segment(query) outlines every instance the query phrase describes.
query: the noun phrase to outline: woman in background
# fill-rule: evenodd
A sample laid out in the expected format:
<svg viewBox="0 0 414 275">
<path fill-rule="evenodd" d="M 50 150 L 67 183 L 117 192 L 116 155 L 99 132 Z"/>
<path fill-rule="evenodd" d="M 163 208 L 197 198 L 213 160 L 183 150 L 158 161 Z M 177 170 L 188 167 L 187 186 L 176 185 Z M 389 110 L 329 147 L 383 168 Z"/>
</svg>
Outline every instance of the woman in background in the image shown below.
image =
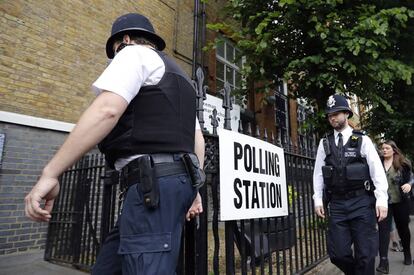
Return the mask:
<svg viewBox="0 0 414 275">
<path fill-rule="evenodd" d="M 404 265 L 412 265 L 410 245 L 409 215 L 410 209 L 410 192 L 412 187 L 410 182 L 411 172 L 411 163 L 401 152 L 394 141 L 389 140 L 383 143 L 381 146 L 383 157 L 383 164 L 386 172 L 388 183 L 388 189 L 389 201 L 388 212 L 389 214 L 386 219 L 378 223 L 379 227 L 379 235 L 380 241 L 379 245 L 380 263 L 376 270 L 382 273 L 389 274 L 388 249 L 390 237 L 390 228 L 393 216 L 399 236 L 400 236 L 404 254 Z"/>
</svg>

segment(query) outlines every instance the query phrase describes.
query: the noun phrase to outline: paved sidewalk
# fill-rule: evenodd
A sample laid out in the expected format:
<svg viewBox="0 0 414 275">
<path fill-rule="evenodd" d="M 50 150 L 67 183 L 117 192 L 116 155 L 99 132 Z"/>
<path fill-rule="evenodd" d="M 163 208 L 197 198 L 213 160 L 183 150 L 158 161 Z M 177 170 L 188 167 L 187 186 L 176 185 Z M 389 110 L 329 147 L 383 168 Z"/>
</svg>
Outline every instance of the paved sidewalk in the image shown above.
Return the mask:
<svg viewBox="0 0 414 275">
<path fill-rule="evenodd" d="M 47 262 L 43 260 L 44 251 L 37 251 L 33 252 L 1 256 L 0 257 L 0 274 L 3 275 L 86 275 L 87 273 L 77 270 L 71 267 L 67 267 Z M 389 251 L 390 273 L 388 274 L 399 275 L 414 275 L 414 265 L 407 266 L 403 264 L 403 252 L 397 252 Z M 330 262 L 330 260 L 328 259 L 307 273 L 310 274 L 324 274 L 335 275 L 344 274 Z M 411 232 L 411 250 L 414 257 L 414 216 L 411 216 L 410 230 Z M 377 259 L 376 267 L 378 264 L 378 256 Z"/>
<path fill-rule="evenodd" d="M 403 264 L 403 258 L 404 260 L 403 252 L 395 252 L 390 250 L 388 254 L 390 267 L 390 274 L 397 275 L 414 275 L 414 265 L 412 264 L 408 266 Z M 323 263 L 318 267 L 314 268 L 318 271 L 312 274 L 322 274 L 337 275 L 344 274 L 337 268 L 331 263 L 329 259 Z M 411 240 L 411 252 L 414 257 L 414 216 L 410 216 L 411 220 L 410 224 Z M 376 263 L 375 267 L 378 267 L 379 257 L 378 255 L 376 258 Z M 375 272 L 379 275 L 383 273 Z"/>
<path fill-rule="evenodd" d="M 23 253 L 10 255 L 0 256 L 0 274 L 3 275 L 85 275 L 89 273 L 82 272 L 73 268 L 50 263 L 43 260 L 44 250 L 39 251 Z"/>
</svg>

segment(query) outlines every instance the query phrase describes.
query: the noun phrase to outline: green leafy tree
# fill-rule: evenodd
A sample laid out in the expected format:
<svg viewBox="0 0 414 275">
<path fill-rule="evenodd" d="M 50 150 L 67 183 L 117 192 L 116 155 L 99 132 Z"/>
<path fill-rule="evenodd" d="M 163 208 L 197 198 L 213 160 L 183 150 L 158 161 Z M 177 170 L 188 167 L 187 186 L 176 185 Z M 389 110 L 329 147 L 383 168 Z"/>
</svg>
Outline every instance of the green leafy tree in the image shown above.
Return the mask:
<svg viewBox="0 0 414 275">
<path fill-rule="evenodd" d="M 384 139 L 390 139 L 394 140 L 404 153 L 408 154 L 413 161 L 414 159 L 414 143 L 410 141 L 414 140 L 414 85 L 408 85 L 403 81 L 394 81 L 390 88 L 382 93 L 382 99 L 386 101 L 389 105 L 381 104 L 373 104 L 373 108 L 366 115 L 366 121 L 367 129 L 374 133 L 384 133 Z M 414 24 L 413 20 L 409 20 L 405 29 L 401 32 L 396 41 L 395 54 L 400 59 L 410 66 L 414 66 L 414 53 L 413 49 L 414 41 Z M 411 9 L 414 9 L 414 1 L 407 1 L 406 6 Z"/>
<path fill-rule="evenodd" d="M 227 23 L 219 23 L 208 26 L 213 30 L 222 31 L 235 41 L 245 59 L 243 72 L 249 88 L 252 81 L 262 83 L 264 93 L 275 89 L 278 79 L 282 78 L 287 81 L 293 96 L 305 98 L 321 110 L 315 117 L 316 122 L 324 120 L 323 111 L 327 97 L 333 93 L 356 94 L 366 106 L 372 106 L 369 116 L 365 118 L 363 127 L 369 127 L 373 134 L 386 133 L 387 137 L 395 137 L 402 134 L 407 126 L 411 127 L 411 135 L 414 139 L 413 123 L 414 117 L 412 112 L 407 112 L 410 105 L 405 99 L 410 94 L 411 103 L 413 98 L 412 81 L 414 69 L 413 50 L 413 1 L 362 0 L 230 0 L 227 14 L 241 24 Z M 378 119 L 383 119 L 380 124 L 376 124 Z"/>
</svg>

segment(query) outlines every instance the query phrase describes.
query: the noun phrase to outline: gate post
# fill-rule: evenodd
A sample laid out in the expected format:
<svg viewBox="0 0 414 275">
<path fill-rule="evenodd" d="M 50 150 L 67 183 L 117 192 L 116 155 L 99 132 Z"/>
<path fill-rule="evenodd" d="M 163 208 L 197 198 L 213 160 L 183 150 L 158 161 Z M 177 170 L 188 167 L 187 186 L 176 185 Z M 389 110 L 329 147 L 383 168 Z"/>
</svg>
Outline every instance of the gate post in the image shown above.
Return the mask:
<svg viewBox="0 0 414 275">
<path fill-rule="evenodd" d="M 234 251 L 234 243 L 235 225 L 235 221 L 226 221 L 225 224 L 225 247 L 226 257 L 225 255 L 226 263 L 226 274 L 231 275 L 231 274 L 235 274 L 235 270 Z"/>
<path fill-rule="evenodd" d="M 199 216 L 198 223 L 196 227 L 196 245 L 195 249 L 196 255 L 196 275 L 207 275 L 208 271 L 208 230 L 208 201 L 207 184 L 205 183 L 203 187 L 199 191 L 202 198 L 203 214 Z"/>
<path fill-rule="evenodd" d="M 89 192 L 86 192 L 87 180 L 87 169 L 89 161 L 89 156 L 87 155 L 80 160 L 80 164 L 77 181 L 74 187 L 75 188 L 74 192 L 75 196 L 74 201 L 74 215 L 73 227 L 71 237 L 71 242 L 70 242 L 73 260 L 73 264 L 79 263 L 81 250 L 81 243 L 82 239 L 78 237 L 82 235 L 83 221 L 84 215 L 84 211 L 85 201 L 89 199 Z"/>
<path fill-rule="evenodd" d="M 197 97 L 196 106 L 196 112 L 199 122 L 201 130 L 204 130 L 204 122 L 205 124 L 204 117 L 204 113 L 203 115 L 204 110 L 203 106 L 204 104 L 204 100 L 206 100 L 206 94 L 208 89 L 208 85 L 204 85 L 204 74 L 202 68 L 198 67 L 196 71 L 196 78 L 197 79 L 193 80 L 193 84 L 196 90 L 196 99 Z"/>
<path fill-rule="evenodd" d="M 208 205 L 207 182 L 198 190 L 202 199 L 203 213 L 198 217 L 196 226 L 192 222 L 193 238 L 193 254 L 187 254 L 187 253 L 191 251 L 187 250 L 186 251 L 187 259 L 189 255 L 195 255 L 194 259 L 195 261 L 195 266 L 193 270 L 189 270 L 190 272 L 185 274 L 193 274 L 194 272 L 198 275 L 207 275 L 208 271 L 208 231 L 207 233 L 208 225 Z M 208 86 L 204 84 L 205 77 L 202 68 L 198 67 L 196 71 L 196 78 L 194 81 L 194 85 L 196 89 L 197 104 L 196 105 L 197 115 L 201 129 L 204 133 L 204 100 L 206 100 L 206 95 L 208 90 Z M 185 238 L 189 237 L 187 234 Z"/>
</svg>

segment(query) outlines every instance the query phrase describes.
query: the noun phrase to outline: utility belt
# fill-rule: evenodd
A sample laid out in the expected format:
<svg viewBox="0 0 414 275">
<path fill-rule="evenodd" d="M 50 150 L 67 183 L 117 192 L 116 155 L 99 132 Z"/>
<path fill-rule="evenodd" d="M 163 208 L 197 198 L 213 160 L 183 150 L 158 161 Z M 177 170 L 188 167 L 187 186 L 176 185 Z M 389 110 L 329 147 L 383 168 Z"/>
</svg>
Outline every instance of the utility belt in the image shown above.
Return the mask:
<svg viewBox="0 0 414 275">
<path fill-rule="evenodd" d="M 366 189 L 358 189 L 360 190 L 349 191 L 345 193 L 331 193 L 331 199 L 340 200 L 350 199 L 361 196 L 367 194 L 373 194 L 373 192 L 365 190 Z"/>
<path fill-rule="evenodd" d="M 362 188 L 344 191 L 336 191 L 328 189 L 325 185 L 323 199 L 325 205 L 327 205 L 332 199 L 337 200 L 345 200 L 350 199 L 364 195 L 374 195 L 373 189 L 374 190 L 375 189 L 370 181 L 366 181 L 363 186 Z"/>
<path fill-rule="evenodd" d="M 153 209 L 157 208 L 159 204 L 159 189 L 158 178 L 171 175 L 188 174 L 194 187 L 199 188 L 205 183 L 205 175 L 199 164 L 198 157 L 194 154 L 189 153 L 167 154 L 161 153 L 163 154 L 152 154 L 140 156 L 127 164 L 121 171 L 122 175 L 120 199 L 122 203 L 124 194 L 126 193 L 130 186 L 137 183 L 137 189 L 143 193 L 144 205 L 148 208 Z"/>
</svg>

